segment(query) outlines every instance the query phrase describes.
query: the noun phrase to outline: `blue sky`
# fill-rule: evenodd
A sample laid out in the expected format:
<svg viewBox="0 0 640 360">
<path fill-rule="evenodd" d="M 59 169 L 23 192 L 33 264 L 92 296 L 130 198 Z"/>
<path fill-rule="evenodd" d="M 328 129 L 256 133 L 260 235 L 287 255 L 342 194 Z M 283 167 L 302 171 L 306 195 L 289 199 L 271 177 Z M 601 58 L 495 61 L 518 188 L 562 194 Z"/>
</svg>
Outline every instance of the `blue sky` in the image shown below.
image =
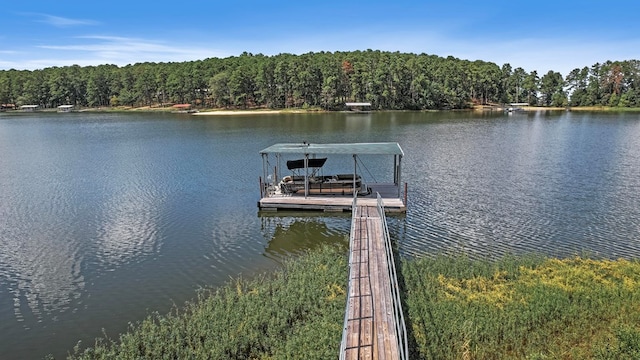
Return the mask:
<svg viewBox="0 0 640 360">
<path fill-rule="evenodd" d="M 376 0 L 347 2 L 328 0 L 314 2 L 296 1 L 172 1 L 45 1 L 35 0 L 5 4 L 0 25 L 0 69 L 36 69 L 53 66 L 115 64 L 120 66 L 138 62 L 162 62 L 185 61 L 238 55 L 245 51 L 256 54 L 275 55 L 281 53 L 299 54 L 323 51 L 382 50 L 452 56 L 462 59 L 491 61 L 501 65 L 505 63 L 543 74 L 550 70 L 558 71 L 565 75 L 573 69 L 608 60 L 640 59 L 640 0 L 621 0 L 614 2 L 584 0 L 580 1 L 544 0 L 525 2 L 495 0 L 477 1 L 413 1 L 399 0 L 382 2 Z"/>
</svg>

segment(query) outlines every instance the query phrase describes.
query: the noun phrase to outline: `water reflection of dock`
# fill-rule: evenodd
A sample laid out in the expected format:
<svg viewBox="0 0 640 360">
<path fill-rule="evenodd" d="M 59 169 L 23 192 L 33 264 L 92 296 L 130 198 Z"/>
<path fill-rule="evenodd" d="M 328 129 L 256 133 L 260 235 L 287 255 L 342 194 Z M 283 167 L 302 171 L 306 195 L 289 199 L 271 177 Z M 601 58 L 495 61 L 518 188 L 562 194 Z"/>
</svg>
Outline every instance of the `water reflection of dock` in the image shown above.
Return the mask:
<svg viewBox="0 0 640 360">
<path fill-rule="evenodd" d="M 346 223 L 346 215 L 334 215 L 328 218 L 320 212 L 316 217 L 313 213 L 275 212 L 261 213 L 262 231 L 268 242 L 264 250 L 264 255 L 279 262 L 293 255 L 300 255 L 312 249 L 326 245 L 344 247 L 348 246 L 348 233 L 349 229 Z"/>
</svg>

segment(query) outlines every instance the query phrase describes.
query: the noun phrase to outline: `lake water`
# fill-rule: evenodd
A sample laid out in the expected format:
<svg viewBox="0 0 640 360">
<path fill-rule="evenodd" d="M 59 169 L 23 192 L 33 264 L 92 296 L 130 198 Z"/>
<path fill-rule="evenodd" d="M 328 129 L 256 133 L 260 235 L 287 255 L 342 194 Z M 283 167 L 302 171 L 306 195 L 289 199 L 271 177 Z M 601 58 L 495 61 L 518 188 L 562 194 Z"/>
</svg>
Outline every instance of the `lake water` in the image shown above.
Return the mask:
<svg viewBox="0 0 640 360">
<path fill-rule="evenodd" d="M 534 252 L 563 257 L 583 253 L 610 258 L 640 256 L 640 115 L 569 112 L 502 114 L 388 112 L 368 114 L 300 114 L 209 117 L 168 114 L 0 114 L 0 358 L 39 358 L 51 353 L 62 359 L 80 339 L 86 346 L 105 331 L 112 338 L 152 312 L 164 313 L 194 297 L 198 287 L 217 286 L 240 274 L 247 276 L 277 267 L 286 258 L 324 243 L 347 243 L 350 214 L 287 213 L 262 217 L 256 208 L 262 164 L 258 151 L 277 142 L 359 142 L 398 141 L 404 149 L 403 179 L 409 182 L 407 215 L 390 217 L 390 229 L 403 257 L 461 250 L 475 257 Z M 372 158 L 366 167 L 374 176 L 382 165 Z"/>
</svg>

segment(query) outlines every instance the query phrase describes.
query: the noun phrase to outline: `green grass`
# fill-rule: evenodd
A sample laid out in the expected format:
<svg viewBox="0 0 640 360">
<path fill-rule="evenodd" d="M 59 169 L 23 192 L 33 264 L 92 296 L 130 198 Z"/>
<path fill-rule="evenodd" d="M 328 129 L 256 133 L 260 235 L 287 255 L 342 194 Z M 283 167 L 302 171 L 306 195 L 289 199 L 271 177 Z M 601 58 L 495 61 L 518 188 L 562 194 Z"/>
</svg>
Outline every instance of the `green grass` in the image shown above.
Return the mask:
<svg viewBox="0 0 640 360">
<path fill-rule="evenodd" d="M 564 259 L 536 257 L 505 257 L 496 261 L 471 260 L 463 256 L 442 256 L 402 262 L 401 270 L 403 279 L 405 314 L 410 335 L 410 359 L 640 359 L 640 262 L 623 260 L 595 260 L 577 257 Z M 338 357 L 346 300 L 347 248 L 322 247 L 284 265 L 283 270 L 251 280 L 237 279 L 216 290 L 201 292 L 196 300 L 166 315 L 153 314 L 114 340 L 98 340 L 89 348 L 78 345 L 70 359 L 332 359 Z"/>
<path fill-rule="evenodd" d="M 413 358 L 442 359 L 640 359 L 640 264 L 636 261 L 599 261 L 581 258 L 557 259 L 529 258 L 505 258 L 499 261 L 472 261 L 463 257 L 440 257 L 436 259 L 421 259 L 403 264 L 408 319 L 413 338 Z"/>
</svg>

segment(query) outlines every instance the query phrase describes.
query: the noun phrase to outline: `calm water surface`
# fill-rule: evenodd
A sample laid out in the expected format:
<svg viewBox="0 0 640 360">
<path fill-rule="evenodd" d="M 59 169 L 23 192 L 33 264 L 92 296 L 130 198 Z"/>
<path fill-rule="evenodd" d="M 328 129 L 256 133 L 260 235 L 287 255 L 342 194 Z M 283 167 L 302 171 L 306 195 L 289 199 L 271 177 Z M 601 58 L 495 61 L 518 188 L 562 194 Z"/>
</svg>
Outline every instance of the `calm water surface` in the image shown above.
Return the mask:
<svg viewBox="0 0 640 360">
<path fill-rule="evenodd" d="M 540 252 L 558 257 L 584 252 L 608 258 L 640 258 L 640 115 L 634 114 L 558 113 L 476 115 L 468 113 L 422 113 L 320 114 L 216 117 L 197 117 L 167 114 L 0 114 L 0 358 L 40 358 L 50 353 L 62 359 L 79 339 L 88 345 L 105 330 L 112 337 L 151 312 L 167 313 L 171 306 L 193 298 L 199 287 L 220 285 L 237 275 L 249 276 L 278 266 L 286 258 L 324 243 L 347 243 L 350 215 L 288 213 L 283 216 L 259 216 L 256 205 L 262 164 L 258 151 L 277 142 L 357 142 L 398 141 L 404 149 L 403 176 L 409 183 L 409 209 L 406 216 L 390 218 L 392 235 L 399 242 L 401 254 L 407 257 L 451 251 L 494 257 L 507 253 Z M 365 159 L 367 169 L 374 175 L 386 168 L 374 159 Z M 350 171 L 348 166 L 326 163 L 337 170 Z"/>
</svg>

